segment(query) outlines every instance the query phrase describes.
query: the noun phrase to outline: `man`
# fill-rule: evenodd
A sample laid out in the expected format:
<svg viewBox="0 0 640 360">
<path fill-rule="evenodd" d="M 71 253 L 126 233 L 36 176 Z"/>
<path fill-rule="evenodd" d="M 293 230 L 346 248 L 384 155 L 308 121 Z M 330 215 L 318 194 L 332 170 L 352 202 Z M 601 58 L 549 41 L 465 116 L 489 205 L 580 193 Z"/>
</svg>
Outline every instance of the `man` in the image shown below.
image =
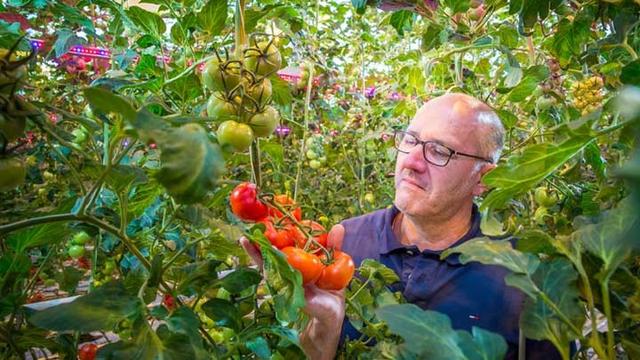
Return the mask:
<svg viewBox="0 0 640 360">
<path fill-rule="evenodd" d="M 509 344 L 508 358 L 517 358 L 518 332 L 518 320 L 524 298 L 522 293 L 504 284 L 505 268 L 476 263 L 460 264 L 456 254 L 440 261 L 440 252 L 482 234 L 479 228 L 480 218 L 473 200 L 487 189 L 481 182 L 482 176 L 495 167 L 503 145 L 504 129 L 498 117 L 489 106 L 468 95 L 453 93 L 435 98 L 428 102 L 418 111 L 406 130 L 394 133 L 395 145 L 398 151 L 395 170 L 395 198 L 393 207 L 350 219 L 332 228 L 329 237 L 329 246 L 339 248 L 351 255 L 357 267 L 366 257 L 377 260 L 394 270 L 402 280 L 391 290 L 402 292 L 406 299 L 422 308 L 441 312 L 449 316 L 455 329 L 471 330 L 472 325 L 501 334 Z M 300 336 L 301 343 L 310 359 L 333 359 L 341 336 L 353 337 L 356 333 L 347 321 L 342 329 L 345 312 L 344 292 L 330 292 L 307 286 L 305 290 L 306 305 L 305 310 L 311 317 L 310 323 Z M 527 346 L 527 359 L 544 354 L 546 359 L 556 351 L 548 342 L 529 342 Z M 259 253 L 243 238 L 242 243 L 252 257 L 259 260 Z"/>
</svg>

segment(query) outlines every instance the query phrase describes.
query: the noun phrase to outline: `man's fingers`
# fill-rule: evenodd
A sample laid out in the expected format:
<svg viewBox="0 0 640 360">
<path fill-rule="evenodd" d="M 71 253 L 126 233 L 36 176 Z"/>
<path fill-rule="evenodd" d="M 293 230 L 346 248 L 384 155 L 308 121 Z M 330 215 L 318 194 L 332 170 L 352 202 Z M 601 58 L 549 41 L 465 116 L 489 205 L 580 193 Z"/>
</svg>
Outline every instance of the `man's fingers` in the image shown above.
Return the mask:
<svg viewBox="0 0 640 360">
<path fill-rule="evenodd" d="M 331 229 L 328 235 L 327 244 L 329 248 L 334 248 L 340 251 L 342 246 L 345 231 L 344 227 L 340 224 L 335 224 Z"/>
<path fill-rule="evenodd" d="M 240 238 L 240 243 L 254 263 L 260 268 L 261 270 L 263 265 L 263 261 L 261 253 L 257 247 L 250 242 L 247 238 L 243 236 L 243 237 Z"/>
</svg>

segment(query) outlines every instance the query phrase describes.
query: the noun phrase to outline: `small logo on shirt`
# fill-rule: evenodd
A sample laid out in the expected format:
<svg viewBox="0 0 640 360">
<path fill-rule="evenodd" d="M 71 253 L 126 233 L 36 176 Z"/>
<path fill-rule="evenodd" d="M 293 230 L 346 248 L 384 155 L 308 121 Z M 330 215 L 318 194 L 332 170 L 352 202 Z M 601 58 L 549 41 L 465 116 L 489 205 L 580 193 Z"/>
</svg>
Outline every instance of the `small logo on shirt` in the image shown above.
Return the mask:
<svg viewBox="0 0 640 360">
<path fill-rule="evenodd" d="M 475 320 L 480 320 L 480 317 L 476 315 L 470 314 L 469 317 L 470 319 Z"/>
</svg>

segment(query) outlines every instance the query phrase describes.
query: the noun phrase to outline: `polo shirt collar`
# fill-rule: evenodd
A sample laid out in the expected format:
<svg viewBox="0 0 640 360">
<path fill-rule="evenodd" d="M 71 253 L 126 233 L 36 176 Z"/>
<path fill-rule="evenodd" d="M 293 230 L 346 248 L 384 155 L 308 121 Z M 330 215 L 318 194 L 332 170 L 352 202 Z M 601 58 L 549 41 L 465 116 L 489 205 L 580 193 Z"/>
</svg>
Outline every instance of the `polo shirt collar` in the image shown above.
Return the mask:
<svg viewBox="0 0 640 360">
<path fill-rule="evenodd" d="M 395 236 L 392 226 L 394 218 L 400 213 L 399 209 L 393 204 L 385 214 L 385 222 L 384 227 L 379 239 L 379 252 L 381 255 L 401 251 L 411 251 L 420 252 L 416 246 L 405 246 Z M 476 204 L 473 204 L 472 213 L 472 225 L 465 235 L 449 247 L 451 248 L 457 246 L 471 239 L 483 236 L 480 229 L 480 222 L 481 218 Z M 452 265 L 460 265 L 459 253 L 453 253 L 443 260 Z M 443 250 L 434 251 L 432 250 L 425 250 L 421 252 L 425 256 L 435 256 L 439 258 Z"/>
</svg>

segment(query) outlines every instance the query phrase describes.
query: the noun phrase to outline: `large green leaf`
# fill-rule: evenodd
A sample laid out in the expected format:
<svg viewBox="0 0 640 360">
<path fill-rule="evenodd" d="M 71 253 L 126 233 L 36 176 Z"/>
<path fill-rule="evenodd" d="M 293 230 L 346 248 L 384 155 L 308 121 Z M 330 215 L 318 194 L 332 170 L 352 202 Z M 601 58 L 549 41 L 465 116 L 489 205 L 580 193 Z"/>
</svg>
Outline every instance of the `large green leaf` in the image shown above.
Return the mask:
<svg viewBox="0 0 640 360">
<path fill-rule="evenodd" d="M 158 139 L 158 144 L 161 151 L 161 167 L 156 177 L 161 184 L 166 188 L 168 193 L 181 203 L 193 203 L 201 201 L 209 191 L 213 190 L 217 185 L 217 181 L 224 170 L 224 161 L 219 147 L 209 140 L 206 130 L 198 124 L 187 124 L 177 129 L 173 129 L 162 136 Z"/>
<path fill-rule="evenodd" d="M 61 29 L 56 32 L 57 36 L 56 40 L 53 47 L 54 51 L 56 57 L 60 57 L 66 54 L 73 46 L 78 45 L 84 44 L 85 40 L 75 35 L 74 31 L 67 29 Z"/>
<path fill-rule="evenodd" d="M 565 18 L 558 23 L 556 31 L 552 41 L 552 48 L 560 64 L 564 66 L 574 57 L 582 53 L 584 44 L 588 43 L 590 35 L 590 27 L 593 19 L 584 12 L 580 12 L 573 21 Z"/>
<path fill-rule="evenodd" d="M 261 281 L 262 277 L 259 272 L 255 270 L 250 268 L 241 267 L 236 269 L 232 272 L 225 276 L 221 281 L 221 286 L 226 290 L 233 294 L 238 294 L 244 290 L 252 286 L 258 285 Z"/>
<path fill-rule="evenodd" d="M 197 15 L 197 21 L 201 28 L 212 36 L 219 35 L 222 31 L 224 29 L 227 17 L 228 1 L 226 0 L 209 0 Z"/>
<path fill-rule="evenodd" d="M 432 311 L 425 311 L 413 304 L 398 304 L 382 307 L 376 312 L 380 319 L 386 322 L 391 332 L 400 336 L 404 339 L 404 343 L 400 345 L 398 350 L 404 358 L 441 359 L 502 359 L 506 353 L 507 347 L 506 341 L 500 336 L 485 330 L 473 328 L 473 336 L 467 332 L 453 329 L 450 320 L 447 315 Z"/>
<path fill-rule="evenodd" d="M 543 263 L 532 276 L 532 280 L 536 283 L 539 289 L 577 329 L 581 329 L 585 319 L 585 314 L 583 307 L 579 304 L 577 284 L 577 273 L 569 261 L 561 257 L 552 261 Z M 572 332 L 568 324 L 564 323 L 540 296 L 527 299 L 520 321 L 520 327 L 527 338 L 539 340 L 550 340 L 562 354 L 568 358 L 570 341 L 576 339 L 579 335 Z"/>
<path fill-rule="evenodd" d="M 608 274 L 614 271 L 634 249 L 640 247 L 637 240 L 637 236 L 633 234 L 630 230 L 637 226 L 640 220 L 637 214 L 637 210 L 628 199 L 619 204 L 618 208 L 606 212 L 601 215 L 602 219 L 598 223 L 586 225 L 576 230 L 571 236 L 571 241 L 579 241 L 590 252 L 602 260 L 604 273 Z"/>
<path fill-rule="evenodd" d="M 240 315 L 236 307 L 232 303 L 225 299 L 213 298 L 204 303 L 201 307 L 206 316 L 215 321 L 217 325 L 230 328 L 239 331 L 241 324 Z"/>
<path fill-rule="evenodd" d="M 620 76 L 620 81 L 625 84 L 629 85 L 640 86 L 640 59 L 638 59 L 629 63 L 623 67 Z"/>
<path fill-rule="evenodd" d="M 80 297 L 72 302 L 55 306 L 36 313 L 28 320 L 36 326 L 56 331 L 76 331 L 85 332 L 101 330 L 110 330 L 122 320 L 142 311 L 143 306 L 139 298 L 128 294 L 121 282 L 112 281 L 106 284 L 85 296 Z"/>
<path fill-rule="evenodd" d="M 397 31 L 398 35 L 403 36 L 406 31 L 410 31 L 412 27 L 414 19 L 415 14 L 408 10 L 401 10 L 393 13 L 390 18 L 390 23 Z"/>
<path fill-rule="evenodd" d="M 173 269 L 174 276 L 184 276 L 184 280 L 179 284 L 178 293 L 184 293 L 190 290 L 192 291 L 201 292 L 211 287 L 216 284 L 217 276 L 217 268 L 220 264 L 220 262 L 216 260 L 209 260 L 185 265 L 181 267 Z"/>
<path fill-rule="evenodd" d="M 166 30 L 166 26 L 162 18 L 157 14 L 153 12 L 148 11 L 136 6 L 132 6 L 126 10 L 126 13 L 129 18 L 134 24 L 147 33 L 152 35 L 159 39 L 161 38 Z"/>
<path fill-rule="evenodd" d="M 181 101 L 186 103 L 194 99 L 203 94 L 201 85 L 199 77 L 193 73 L 192 73 L 187 76 L 184 76 L 168 85 L 167 88 L 169 90 L 182 100 Z"/>
<path fill-rule="evenodd" d="M 117 95 L 106 89 L 98 87 L 89 87 L 84 90 L 84 94 L 94 112 L 109 113 L 117 113 L 122 115 L 127 121 L 133 121 L 136 116 L 136 111 L 129 101 L 118 95 Z"/>
<path fill-rule="evenodd" d="M 252 234 L 251 239 L 259 245 L 264 261 L 264 272 L 266 276 L 267 285 L 273 298 L 276 317 L 282 324 L 288 324 L 297 320 L 299 315 L 299 311 L 304 305 L 304 292 L 302 286 L 302 278 L 300 272 L 292 268 L 287 261 L 284 254 L 271 246 L 270 242 L 266 239 L 260 230 L 256 229 Z"/>
<path fill-rule="evenodd" d="M 272 98 L 273 102 L 279 105 L 284 106 L 289 105 L 292 101 L 293 98 L 291 94 L 291 90 L 289 84 L 278 76 L 275 74 L 269 77 L 272 85 Z"/>
<path fill-rule="evenodd" d="M 526 148 L 521 155 L 514 155 L 507 161 L 488 173 L 483 178 L 483 182 L 494 189 L 486 196 L 481 205 L 481 211 L 499 208 L 505 205 L 510 199 L 531 189 L 539 182 L 549 175 L 578 153 L 592 141 L 594 137 L 587 135 L 576 135 L 557 145 L 545 143 L 532 145 Z"/>
<path fill-rule="evenodd" d="M 518 11 L 521 25 L 526 29 L 533 27 L 539 20 L 543 20 L 548 16 L 550 11 L 558 7 L 564 0 L 521 0 L 519 1 L 512 1 L 510 4 L 510 12 Z"/>
<path fill-rule="evenodd" d="M 7 240 L 7 245 L 14 249 L 19 253 L 33 247 L 51 244 L 59 243 L 63 241 L 70 231 L 68 227 L 54 223 L 50 223 L 24 229 L 11 234 Z"/>
</svg>

